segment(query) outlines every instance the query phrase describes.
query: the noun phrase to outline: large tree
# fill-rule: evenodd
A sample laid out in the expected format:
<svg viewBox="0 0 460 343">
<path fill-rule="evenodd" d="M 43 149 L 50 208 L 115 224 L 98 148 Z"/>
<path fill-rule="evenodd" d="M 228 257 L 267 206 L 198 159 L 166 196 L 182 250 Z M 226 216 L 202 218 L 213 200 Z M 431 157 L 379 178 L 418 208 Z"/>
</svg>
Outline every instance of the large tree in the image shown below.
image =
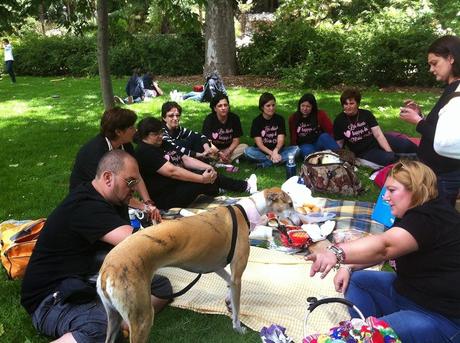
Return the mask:
<svg viewBox="0 0 460 343">
<path fill-rule="evenodd" d="M 234 20 L 234 16 L 236 4 L 235 0 L 208 0 L 206 9 L 205 30 L 205 58 L 204 73 L 206 74 L 212 71 L 217 71 L 222 75 L 235 75 L 237 72 L 235 35 Z"/>
<path fill-rule="evenodd" d="M 105 110 L 110 109 L 114 107 L 113 89 L 112 86 L 110 73 L 108 53 L 109 49 L 109 40 L 108 17 L 108 13 L 107 0 L 97 0 L 97 21 L 98 25 L 97 40 L 97 50 L 98 66 L 101 89 Z"/>
</svg>

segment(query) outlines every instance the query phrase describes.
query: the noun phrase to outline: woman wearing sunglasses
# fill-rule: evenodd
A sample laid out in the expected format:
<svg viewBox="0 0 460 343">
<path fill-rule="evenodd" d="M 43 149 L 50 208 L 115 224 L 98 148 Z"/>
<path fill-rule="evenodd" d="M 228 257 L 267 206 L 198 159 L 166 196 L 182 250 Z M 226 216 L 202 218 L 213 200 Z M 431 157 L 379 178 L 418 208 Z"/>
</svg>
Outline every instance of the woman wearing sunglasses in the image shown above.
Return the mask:
<svg viewBox="0 0 460 343">
<path fill-rule="evenodd" d="M 334 267 L 338 268 L 334 281 L 336 290 L 344 293 L 346 298 L 352 302 L 367 316 L 374 316 L 384 320 L 392 327 L 404 343 L 460 342 L 460 214 L 438 195 L 436 175 L 430 168 L 418 161 L 400 161 L 395 164 L 385 183 L 387 190 L 384 197 L 391 207 L 391 212 L 397 219 L 392 228 L 381 234 L 373 235 L 350 242 L 329 246 L 326 250 L 306 256 L 307 260 L 313 261 L 310 273 L 311 277 L 319 272 L 323 277 Z M 395 261 L 395 272 L 366 270 L 361 269 L 392 259 Z M 351 317 L 358 317 L 354 311 L 350 311 Z"/>
</svg>

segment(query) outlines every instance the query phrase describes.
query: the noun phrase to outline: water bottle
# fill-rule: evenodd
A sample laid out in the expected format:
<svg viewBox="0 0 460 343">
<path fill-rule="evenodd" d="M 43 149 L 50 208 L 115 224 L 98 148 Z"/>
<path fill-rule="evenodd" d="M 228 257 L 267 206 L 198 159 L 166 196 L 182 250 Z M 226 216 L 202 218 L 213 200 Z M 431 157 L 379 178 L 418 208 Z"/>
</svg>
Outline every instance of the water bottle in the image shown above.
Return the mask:
<svg viewBox="0 0 460 343">
<path fill-rule="evenodd" d="M 288 179 L 297 174 L 296 169 L 295 158 L 294 154 L 289 154 L 288 156 L 288 160 L 286 164 L 286 179 Z"/>
<path fill-rule="evenodd" d="M 133 233 L 139 230 L 141 226 L 140 220 L 138 218 L 136 214 L 137 211 L 134 209 L 130 208 L 128 212 L 129 212 L 129 216 L 131 225 L 133 228 Z"/>
</svg>

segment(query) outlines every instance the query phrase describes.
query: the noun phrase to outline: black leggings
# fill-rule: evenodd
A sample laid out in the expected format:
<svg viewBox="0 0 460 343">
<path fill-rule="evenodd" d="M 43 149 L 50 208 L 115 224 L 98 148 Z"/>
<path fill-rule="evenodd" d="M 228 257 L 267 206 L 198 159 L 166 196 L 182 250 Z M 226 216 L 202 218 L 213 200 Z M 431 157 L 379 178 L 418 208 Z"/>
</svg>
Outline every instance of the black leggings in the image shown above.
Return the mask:
<svg viewBox="0 0 460 343">
<path fill-rule="evenodd" d="M 218 174 L 216 181 L 212 184 L 205 184 L 183 181 L 178 181 L 163 194 L 154 198 L 155 203 L 158 208 L 163 210 L 167 210 L 174 207 L 179 207 L 181 208 L 188 207 L 199 195 L 204 194 L 212 196 L 215 196 L 219 194 L 219 188 L 231 191 L 240 192 L 245 192 L 247 189 L 247 182 L 245 181 L 235 179 L 222 175 Z M 200 175 L 203 171 L 197 171 Z"/>
</svg>

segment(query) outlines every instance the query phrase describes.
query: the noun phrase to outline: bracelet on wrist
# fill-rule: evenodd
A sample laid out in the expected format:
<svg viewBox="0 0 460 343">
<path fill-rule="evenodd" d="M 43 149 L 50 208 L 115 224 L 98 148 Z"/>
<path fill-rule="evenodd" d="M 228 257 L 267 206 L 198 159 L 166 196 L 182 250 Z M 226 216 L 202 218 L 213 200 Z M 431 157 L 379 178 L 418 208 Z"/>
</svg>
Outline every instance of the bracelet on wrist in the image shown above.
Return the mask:
<svg viewBox="0 0 460 343">
<path fill-rule="evenodd" d="M 155 206 L 155 202 L 150 199 L 148 200 L 143 201 L 144 205 L 146 205 Z"/>
<path fill-rule="evenodd" d="M 344 250 L 339 246 L 337 245 L 331 245 L 326 248 L 330 251 L 336 256 L 336 263 L 334 267 L 334 270 L 338 270 L 343 262 L 344 262 L 346 257 L 345 254 Z"/>
</svg>

